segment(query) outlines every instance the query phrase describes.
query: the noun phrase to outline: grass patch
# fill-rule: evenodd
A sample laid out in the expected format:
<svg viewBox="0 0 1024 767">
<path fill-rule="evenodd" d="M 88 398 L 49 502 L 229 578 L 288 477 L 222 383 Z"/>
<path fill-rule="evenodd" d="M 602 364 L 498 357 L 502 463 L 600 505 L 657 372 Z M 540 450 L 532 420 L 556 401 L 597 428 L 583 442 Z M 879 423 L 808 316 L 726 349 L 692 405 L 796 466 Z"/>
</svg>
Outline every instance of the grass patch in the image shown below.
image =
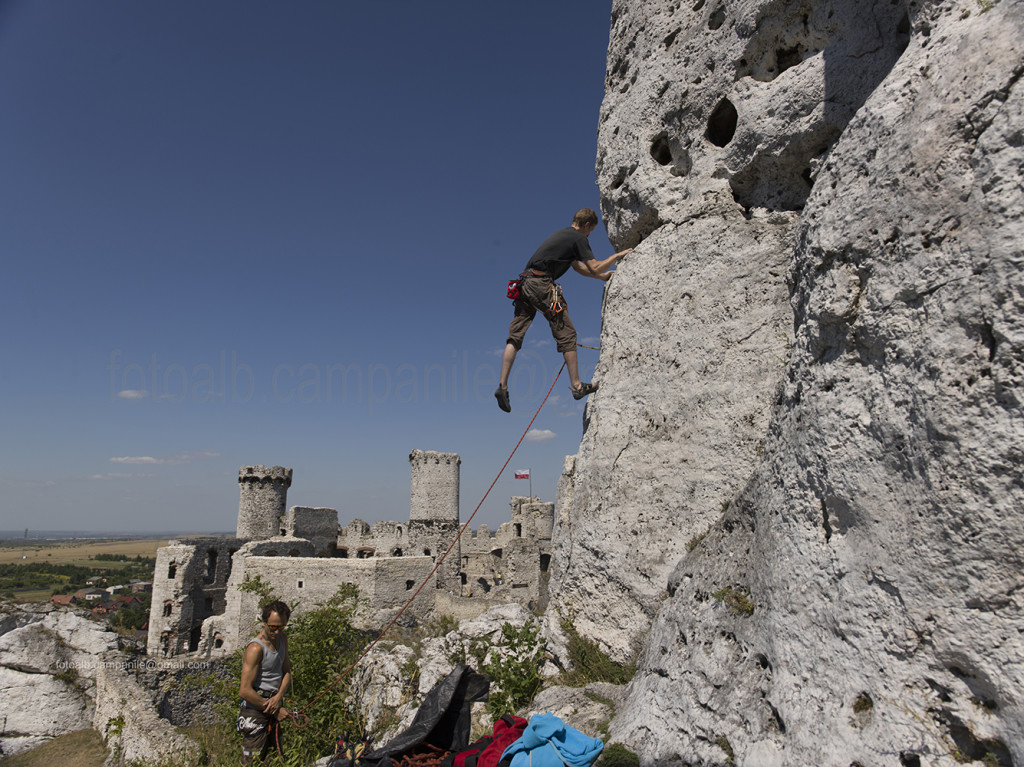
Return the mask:
<svg viewBox="0 0 1024 767">
<path fill-rule="evenodd" d="M 865 713 L 873 710 L 873 699 L 866 693 L 860 693 L 854 701 L 853 706 L 853 711 L 856 713 Z"/>
<path fill-rule="evenodd" d="M 723 735 L 716 738 L 715 743 L 726 753 L 726 765 L 735 765 L 735 754 L 727 737 Z"/>
<path fill-rule="evenodd" d="M 16 755 L 3 757 L 4 767 L 53 767 L 53 765 L 75 765 L 75 767 L 103 767 L 109 753 L 100 733 L 95 730 L 89 729 L 74 732 L 59 736 L 38 747 Z"/>
<path fill-rule="evenodd" d="M 710 533 L 711 527 L 703 533 L 693 537 L 688 541 L 687 546 L 687 551 L 689 552 L 694 550 L 706 537 Z"/>
<path fill-rule="evenodd" d="M 596 767 L 639 767 L 640 761 L 638 755 L 630 750 L 621 743 L 611 743 L 604 748 L 595 766 Z"/>
<path fill-rule="evenodd" d="M 731 608 L 735 615 L 750 617 L 754 612 L 755 606 L 749 598 L 749 593 L 744 589 L 735 589 L 731 587 L 726 587 L 713 593 L 712 597 L 721 602 L 723 602 Z"/>
<path fill-rule="evenodd" d="M 591 640 L 580 635 L 570 620 L 563 620 L 560 625 L 568 640 L 568 658 L 573 667 L 573 671 L 563 675 L 561 683 L 571 687 L 582 687 L 593 682 L 608 682 L 614 684 L 627 684 L 632 678 L 636 669 L 635 662 L 624 664 L 614 661 Z"/>
</svg>

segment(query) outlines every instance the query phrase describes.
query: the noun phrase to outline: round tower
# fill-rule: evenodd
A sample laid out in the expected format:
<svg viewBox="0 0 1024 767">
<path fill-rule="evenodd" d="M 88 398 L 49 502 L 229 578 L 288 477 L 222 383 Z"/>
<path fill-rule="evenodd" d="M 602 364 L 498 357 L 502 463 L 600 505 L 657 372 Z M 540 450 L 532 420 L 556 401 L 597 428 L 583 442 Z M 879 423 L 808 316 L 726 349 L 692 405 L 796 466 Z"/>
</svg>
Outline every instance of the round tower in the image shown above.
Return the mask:
<svg viewBox="0 0 1024 767">
<path fill-rule="evenodd" d="M 410 521 L 437 522 L 459 523 L 459 508 L 460 456 L 455 453 L 413 450 L 409 457 L 411 472 Z"/>
<path fill-rule="evenodd" d="M 236 534 L 239 539 L 260 540 L 280 535 L 281 519 L 285 513 L 287 505 L 287 491 L 292 482 L 292 469 L 279 466 L 267 467 L 260 465 L 240 467 L 239 474 L 240 498 Z"/>
<path fill-rule="evenodd" d="M 437 570 L 436 583 L 439 588 L 454 590 L 460 589 L 461 548 L 457 541 L 459 526 L 459 504 L 460 458 L 458 454 L 413 450 L 409 456 L 411 475 L 410 515 L 408 529 L 408 538 L 411 550 L 417 555 L 429 555 L 435 559 L 449 551 L 442 567 Z"/>
</svg>

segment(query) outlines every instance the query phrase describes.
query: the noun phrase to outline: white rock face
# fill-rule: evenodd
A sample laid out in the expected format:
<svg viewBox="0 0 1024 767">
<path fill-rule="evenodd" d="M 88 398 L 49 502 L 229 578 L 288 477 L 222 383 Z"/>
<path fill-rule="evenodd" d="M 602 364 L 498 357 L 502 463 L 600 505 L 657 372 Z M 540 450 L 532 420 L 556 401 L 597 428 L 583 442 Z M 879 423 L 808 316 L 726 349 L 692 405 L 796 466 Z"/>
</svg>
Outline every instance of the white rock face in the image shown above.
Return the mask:
<svg viewBox="0 0 1024 767">
<path fill-rule="evenodd" d="M 54 610 L 48 607 L 38 609 L 9 609 L 0 620 L 0 713 L 5 719 L 0 747 L 7 756 L 40 745 L 50 738 L 92 726 L 95 701 L 95 678 L 99 660 L 96 654 L 117 648 L 117 637 L 102 625 L 73 612 Z"/>
<path fill-rule="evenodd" d="M 55 736 L 92 727 L 92 700 L 72 682 L 37 673 L 27 673 L 0 666 L 0 710 L 5 721 L 4 737 L 0 742 L 7 756 L 38 745 Z"/>
<path fill-rule="evenodd" d="M 598 393 L 588 402 L 586 434 L 560 485 L 549 633 L 563 616 L 619 659 L 642 647 L 638 670 L 610 732 L 652 764 L 831 765 L 954 765 L 957 759 L 1024 765 L 1024 551 L 1022 457 L 1024 450 L 1024 85 L 1024 4 L 1020 0 L 856 3 L 835 0 L 615 1 L 597 170 L 610 237 L 617 246 L 637 245 L 607 288 Z"/>
</svg>

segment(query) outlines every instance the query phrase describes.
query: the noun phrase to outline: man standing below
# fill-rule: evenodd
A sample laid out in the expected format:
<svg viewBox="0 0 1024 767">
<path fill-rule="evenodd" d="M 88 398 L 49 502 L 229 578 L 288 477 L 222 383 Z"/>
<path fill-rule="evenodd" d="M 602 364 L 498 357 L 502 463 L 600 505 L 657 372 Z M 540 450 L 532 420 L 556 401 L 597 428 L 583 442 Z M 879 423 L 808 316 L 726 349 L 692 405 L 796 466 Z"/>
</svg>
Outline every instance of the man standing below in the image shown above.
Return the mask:
<svg viewBox="0 0 1024 767">
<path fill-rule="evenodd" d="M 597 384 L 583 383 L 579 378 L 576 346 L 577 334 L 568 313 L 561 289 L 555 282 L 571 267 L 582 275 L 606 281 L 611 278 L 610 268 L 633 250 L 627 249 L 600 261 L 595 259 L 587 239 L 598 224 L 598 217 L 594 210 L 583 208 L 574 215 L 571 226 L 556 232 L 544 241 L 532 257 L 520 277 L 520 297 L 515 300 L 514 312 L 503 357 L 499 385 L 495 393 L 500 409 L 511 412 L 508 388 L 508 380 L 515 357 L 522 344 L 526 332 L 538 310 L 548 320 L 558 351 L 562 353 L 568 370 L 573 397 L 578 400 L 597 390 Z"/>
<path fill-rule="evenodd" d="M 272 748 L 280 745 L 280 728 L 278 723 L 288 716 L 287 710 L 281 706 L 283 697 L 291 684 L 291 669 L 288 657 L 287 640 L 284 630 L 290 616 L 290 609 L 283 601 L 272 601 L 262 609 L 262 627 L 260 633 L 248 643 L 244 652 L 239 693 L 242 699 L 236 728 L 242 735 L 243 762 L 248 763 L 256 756 L 263 760 Z"/>
</svg>

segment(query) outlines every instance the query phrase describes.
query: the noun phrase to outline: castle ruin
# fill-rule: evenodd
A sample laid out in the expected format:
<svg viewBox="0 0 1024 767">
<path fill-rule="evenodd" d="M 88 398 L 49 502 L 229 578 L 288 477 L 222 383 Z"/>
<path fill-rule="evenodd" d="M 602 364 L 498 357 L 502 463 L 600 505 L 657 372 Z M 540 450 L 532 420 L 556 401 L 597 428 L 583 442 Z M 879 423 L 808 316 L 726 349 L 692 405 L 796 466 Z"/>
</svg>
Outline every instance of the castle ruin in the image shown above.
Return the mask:
<svg viewBox="0 0 1024 767">
<path fill-rule="evenodd" d="M 363 605 L 359 618 L 368 628 L 383 625 L 403 607 L 428 576 L 434 575 L 403 613 L 413 622 L 444 614 L 462 620 L 478 615 L 495 605 L 514 601 L 532 609 L 546 605 L 555 505 L 535 498 L 512 497 L 511 519 L 492 533 L 485 524 L 460 536 L 459 485 L 461 460 L 458 454 L 413 450 L 409 457 L 411 477 L 410 512 L 406 522 L 381 521 L 371 525 L 357 518 L 341 528 L 336 509 L 319 507 L 287 507 L 287 493 L 293 479 L 291 467 L 241 466 L 238 477 L 240 496 L 235 537 L 201 537 L 173 540 L 157 551 L 148 639 L 148 654 L 168 656 L 191 653 L 224 654 L 242 646 L 258 620 L 257 595 L 238 587 L 257 575 L 298 612 L 328 600 L 342 584 L 356 585 Z M 439 556 L 445 559 L 434 571 Z"/>
</svg>

